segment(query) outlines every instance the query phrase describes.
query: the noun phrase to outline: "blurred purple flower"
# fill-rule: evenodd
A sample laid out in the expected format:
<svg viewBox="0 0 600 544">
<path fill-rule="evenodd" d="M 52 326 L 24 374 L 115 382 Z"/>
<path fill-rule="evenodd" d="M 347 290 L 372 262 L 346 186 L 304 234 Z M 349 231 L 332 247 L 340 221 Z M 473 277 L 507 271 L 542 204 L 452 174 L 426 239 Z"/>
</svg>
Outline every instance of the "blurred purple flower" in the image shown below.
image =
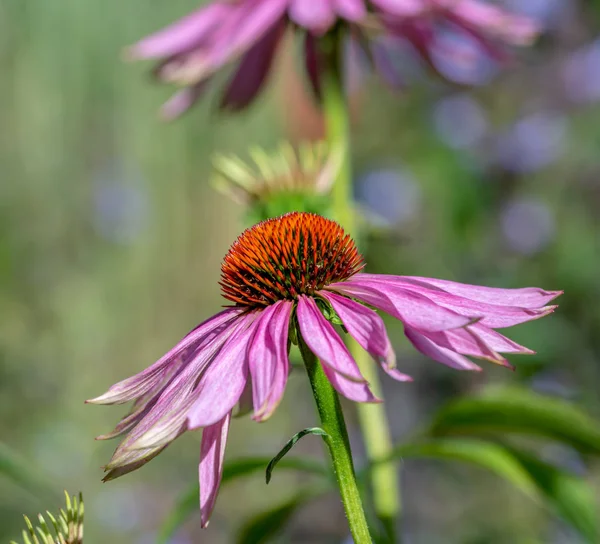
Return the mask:
<svg viewBox="0 0 600 544">
<path fill-rule="evenodd" d="M 555 235 L 556 227 L 554 216 L 548 206 L 541 201 L 529 198 L 517 198 L 507 203 L 501 213 L 502 234 L 512 250 L 525 255 L 532 255 L 545 249 L 552 241 Z"/>
<path fill-rule="evenodd" d="M 263 421 L 273 413 L 283 395 L 289 373 L 288 344 L 290 325 L 294 322 L 311 351 L 317 356 L 328 379 L 338 392 L 356 402 L 379 402 L 332 324 L 341 325 L 394 380 L 409 381 L 410 377 L 399 372 L 383 320 L 371 307 L 387 312 L 404 324 L 405 334 L 417 350 L 443 364 L 459 370 L 481 370 L 468 357 L 484 359 L 505 366 L 511 366 L 500 353 L 533 353 L 494 330 L 541 318 L 555 309 L 547 304 L 561 293 L 534 289 L 499 289 L 474 286 L 430 278 L 368 274 L 360 272 L 365 264 L 352 239 L 334 222 L 314 214 L 295 212 L 260 223 L 242 233 L 223 260 L 221 282 L 223 296 L 234 304 L 196 327 L 169 352 L 144 371 L 112 386 L 106 393 L 87 402 L 116 405 L 134 400 L 133 410 L 103 439 L 126 435 L 106 467 L 108 481 L 143 466 L 187 430 L 203 429 L 199 470 L 201 522 L 206 527 L 218 493 L 231 414 L 236 404 L 254 407 L 254 420 Z"/>
<path fill-rule="evenodd" d="M 500 45 L 504 43 L 520 45 L 531 41 L 537 29 L 528 18 L 509 15 L 499 8 L 478 0 L 322 0 L 217 0 L 164 29 L 143 39 L 129 49 L 128 56 L 134 59 L 162 59 L 155 71 L 159 79 L 184 86 L 162 109 L 166 118 L 173 118 L 184 112 L 202 95 L 212 75 L 228 64 L 238 60 L 238 66 L 221 99 L 221 107 L 230 110 L 241 110 L 256 97 L 264 85 L 286 28 L 290 26 L 305 31 L 305 66 L 312 85 L 318 95 L 320 85 L 320 73 L 325 62 L 320 45 L 322 37 L 342 22 L 347 25 L 358 42 L 367 42 L 366 38 L 378 34 L 406 38 L 435 67 L 441 50 L 446 50 L 457 59 L 462 54 L 445 41 L 440 25 L 451 25 L 480 44 L 492 57 L 502 56 Z M 398 79 L 388 51 L 376 41 L 371 54 L 376 68 L 390 82 Z"/>
</svg>

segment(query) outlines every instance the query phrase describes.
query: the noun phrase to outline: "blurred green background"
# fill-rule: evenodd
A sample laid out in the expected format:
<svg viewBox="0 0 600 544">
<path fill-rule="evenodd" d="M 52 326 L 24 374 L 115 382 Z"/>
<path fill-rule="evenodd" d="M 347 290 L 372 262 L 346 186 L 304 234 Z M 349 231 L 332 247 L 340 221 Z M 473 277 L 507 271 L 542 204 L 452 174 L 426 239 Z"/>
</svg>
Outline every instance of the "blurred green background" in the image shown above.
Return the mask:
<svg viewBox="0 0 600 544">
<path fill-rule="evenodd" d="M 46 481 L 50 494 L 0 476 L 0 542 L 16 537 L 23 526 L 21 515 L 59 507 L 62 489 L 83 492 L 86 502 L 86 542 L 150 544 L 177 497 L 197 478 L 199 434 L 187 434 L 144 469 L 104 485 L 101 468 L 117 444 L 94 442 L 93 437 L 111 429 L 124 410 L 83 405 L 83 401 L 153 362 L 196 323 L 216 312 L 222 304 L 217 284 L 220 260 L 240 230 L 242 210 L 214 192 L 208 184 L 212 151 L 243 152 L 249 142 L 271 147 L 284 138 L 298 141 L 320 135 L 319 118 L 290 55 L 283 55 L 268 91 L 242 116 L 218 116 L 215 96 L 208 96 L 183 119 L 166 125 L 156 111 L 172 90 L 151 85 L 147 67 L 120 61 L 121 48 L 195 8 L 192 0 L 144 0 L 92 2 L 69 0 L 3 0 L 0 6 L 0 426 L 0 439 L 30 466 L 32 479 Z M 472 90 L 409 70 L 406 89 L 394 94 L 369 74 L 355 73 L 351 82 L 356 195 L 373 229 L 363 242 L 370 272 L 424 275 L 506 287 L 531 285 L 566 290 L 555 315 L 508 332 L 514 340 L 539 351 L 537 356 L 514 358 L 515 374 L 488 364 L 481 375 L 458 373 L 422 358 L 406 343 L 399 323 L 389 323 L 401 368 L 415 377 L 414 384 L 384 383 L 386 404 L 397 440 L 423 425 L 447 400 L 476 391 L 490 383 L 508 382 L 571 400 L 596 417 L 600 416 L 600 223 L 600 64 L 599 19 L 591 4 L 566 0 L 540 0 L 535 11 L 546 31 L 536 47 L 523 53 L 499 75 L 483 64 L 467 75 L 480 85 Z M 408 459 L 402 465 L 406 543 L 576 543 L 578 536 L 543 508 L 481 468 Z M 200 533 L 198 516 L 186 523 L 173 543 L 231 543 L 245 519 L 291 496 L 306 476 L 281 471 L 266 488 L 261 475 L 230 484 L 221 493 L 209 530 Z M 281 407 L 269 422 L 259 425 L 247 419 L 234 422 L 227 451 L 228 459 L 253 454 L 274 455 L 293 433 L 317 423 L 304 374 L 295 372 Z M 333 493 L 302 509 L 285 530 L 280 542 L 340 542 L 347 535 L 342 507 Z M 543 456 L 578 471 L 582 460 L 567 448 L 548 446 Z M 352 408 L 346 407 L 358 466 L 365 460 Z M 321 458 L 320 440 L 307 437 L 294 451 Z M 597 465 L 585 475 L 599 491 L 600 475 Z"/>
</svg>

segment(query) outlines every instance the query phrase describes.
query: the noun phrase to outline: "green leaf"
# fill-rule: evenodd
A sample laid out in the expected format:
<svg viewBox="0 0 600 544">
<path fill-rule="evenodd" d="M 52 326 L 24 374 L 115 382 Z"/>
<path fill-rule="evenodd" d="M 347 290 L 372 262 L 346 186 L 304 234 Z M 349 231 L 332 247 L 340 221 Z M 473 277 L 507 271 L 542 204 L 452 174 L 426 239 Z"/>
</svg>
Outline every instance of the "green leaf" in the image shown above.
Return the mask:
<svg viewBox="0 0 600 544">
<path fill-rule="evenodd" d="M 294 435 L 279 452 L 268 464 L 266 471 L 266 482 L 268 485 L 271 479 L 273 470 L 277 464 L 291 449 L 299 440 L 308 434 L 323 436 L 328 436 L 326 432 L 320 428 L 316 427 L 314 428 L 308 428 L 301 431 Z"/>
<path fill-rule="evenodd" d="M 432 435 L 473 434 L 489 435 L 496 433 L 517 433 L 543 437 L 567 444 L 584 453 L 600 454 L 600 425 L 577 407 L 561 399 L 539 395 L 522 389 L 503 389 L 490 391 L 480 396 L 464 398 L 450 404 L 441 410 L 433 421 L 429 431 Z"/>
<path fill-rule="evenodd" d="M 298 510 L 312 499 L 320 494 L 320 492 L 302 492 L 286 502 L 272 509 L 262 513 L 245 523 L 239 533 L 237 540 L 237 544 L 263 544 L 269 541 L 280 532 Z"/>
<path fill-rule="evenodd" d="M 46 500 L 55 495 L 42 475 L 37 473 L 30 463 L 23 459 L 16 453 L 0 442 L 0 474 L 11 480 L 19 486 L 24 488 Z"/>
<path fill-rule="evenodd" d="M 198 511 L 199 490 L 197 482 L 181 495 L 173 509 L 160 528 L 156 544 L 167 544 L 179 527 L 194 513 Z M 234 479 L 251 475 L 259 471 L 263 471 L 270 461 L 269 457 L 254 457 L 232 460 L 225 464 L 221 483 L 221 487 Z M 329 472 L 322 463 L 308 459 L 287 458 L 282 460 L 279 464 L 280 469 L 297 470 L 329 478 Z"/>
<path fill-rule="evenodd" d="M 594 544 L 600 543 L 600 527 L 598 513 L 598 504 L 592 487 L 583 479 L 542 461 L 528 453 L 512 448 L 510 452 L 523 466 L 546 499 L 548 504 L 552 506 L 561 517 L 580 533 L 587 543 Z"/>
<path fill-rule="evenodd" d="M 395 448 L 393 458 L 414 457 L 426 457 L 447 460 L 456 460 L 477 465 L 490 471 L 507 480 L 533 499 L 539 500 L 540 496 L 535 483 L 528 472 L 516 458 L 503 446 L 487 441 L 471 439 L 440 439 L 420 443 L 408 444 Z"/>
</svg>

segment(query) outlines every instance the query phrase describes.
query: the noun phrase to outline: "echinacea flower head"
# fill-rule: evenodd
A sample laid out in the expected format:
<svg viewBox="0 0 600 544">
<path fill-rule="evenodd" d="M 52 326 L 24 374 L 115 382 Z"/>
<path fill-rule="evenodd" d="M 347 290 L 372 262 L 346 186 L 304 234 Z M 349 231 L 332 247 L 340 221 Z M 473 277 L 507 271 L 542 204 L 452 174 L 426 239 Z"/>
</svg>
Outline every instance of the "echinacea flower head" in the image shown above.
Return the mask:
<svg viewBox="0 0 600 544">
<path fill-rule="evenodd" d="M 287 142 L 281 144 L 276 150 L 269 152 L 257 147 L 249 149 L 251 161 L 246 162 L 234 155 L 217 154 L 213 160 L 214 172 L 212 178 L 213 185 L 221 192 L 249 209 L 250 225 L 267 218 L 278 216 L 291 209 L 327 215 L 330 207 L 329 193 L 341 166 L 342 152 L 331 151 L 325 141 L 313 142 L 301 143 L 297 149 Z"/>
<path fill-rule="evenodd" d="M 232 304 L 191 331 L 168 353 L 142 372 L 112 386 L 105 394 L 88 402 L 103 404 L 134 402 L 133 409 L 106 438 L 126 435 L 106 467 L 107 481 L 141 467 L 187 430 L 203 429 L 199 470 L 202 525 L 206 525 L 216 499 L 231 414 L 237 404 L 250 393 L 255 421 L 267 420 L 281 401 L 289 374 L 288 343 L 299 335 L 318 358 L 327 378 L 341 395 L 358 402 L 378 402 L 334 326 L 341 325 L 393 379 L 409 382 L 410 378 L 397 370 L 394 353 L 378 309 L 402 321 L 406 337 L 423 354 L 450 367 L 462 370 L 480 370 L 470 357 L 510 366 L 502 354 L 533 353 L 495 330 L 543 317 L 556 308 L 547 304 L 561 293 L 534 288 L 516 289 L 487 288 L 422 277 L 369 274 L 362 272 L 365 264 L 354 242 L 336 222 L 315 214 L 295 212 L 261 222 L 241 233 L 223 260 L 220 286 L 224 297 Z"/>
<path fill-rule="evenodd" d="M 409 39 L 423 56 L 429 59 L 440 26 L 449 24 L 470 35 L 494 52 L 499 44 L 522 45 L 531 42 L 537 30 L 529 19 L 510 14 L 481 0 L 215 0 L 169 26 L 144 38 L 129 48 L 127 56 L 133 59 L 156 59 L 160 61 L 154 72 L 160 80 L 185 87 L 162 107 L 165 118 L 176 118 L 194 104 L 204 92 L 210 79 L 227 65 L 236 64 L 234 72 L 222 95 L 220 108 L 233 111 L 242 109 L 252 102 L 264 86 L 287 28 L 304 34 L 304 64 L 311 84 L 318 97 L 322 70 L 330 63 L 322 45 L 335 33 L 340 36 L 340 30 L 347 30 L 357 43 L 365 44 L 371 37 L 388 34 Z M 388 78 L 392 68 L 384 50 L 375 47 L 372 56 L 375 68 Z"/>
</svg>

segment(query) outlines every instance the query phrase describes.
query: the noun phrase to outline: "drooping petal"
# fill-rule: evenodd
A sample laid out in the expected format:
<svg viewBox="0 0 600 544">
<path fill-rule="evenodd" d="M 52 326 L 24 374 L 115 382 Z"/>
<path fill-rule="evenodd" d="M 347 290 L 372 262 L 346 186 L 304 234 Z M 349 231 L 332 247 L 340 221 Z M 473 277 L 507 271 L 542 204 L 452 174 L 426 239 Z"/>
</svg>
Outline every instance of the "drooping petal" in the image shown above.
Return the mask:
<svg viewBox="0 0 600 544">
<path fill-rule="evenodd" d="M 251 48 L 241 59 L 239 67 L 228 84 L 220 105 L 221 109 L 232 111 L 239 111 L 248 105 L 260 91 L 266 81 L 279 43 L 283 34 L 285 27 L 283 21 L 266 33 L 264 37 Z"/>
<path fill-rule="evenodd" d="M 160 115 L 165 121 L 171 121 L 179 117 L 194 105 L 204 93 L 208 86 L 209 79 L 205 79 L 199 83 L 183 89 L 177 92 L 166 102 L 161 106 Z"/>
<path fill-rule="evenodd" d="M 187 429 L 187 415 L 191 407 L 198 398 L 197 387 L 198 380 L 207 366 L 211 365 L 217 353 L 231 342 L 231 338 L 244 328 L 253 316 L 248 314 L 234 321 L 223 334 L 212 339 L 210 343 L 203 345 L 202 349 L 194 353 L 191 360 L 184 369 L 173 378 L 152 407 L 115 451 L 109 465 L 120 465 L 129 456 L 132 449 L 141 450 L 153 448 L 169 443 Z"/>
<path fill-rule="evenodd" d="M 373 4 L 385 13 L 390 15 L 402 17 L 412 17 L 421 14 L 428 7 L 423 0 L 370 0 Z"/>
<path fill-rule="evenodd" d="M 216 423 L 205 428 L 202 435 L 201 450 L 199 468 L 199 477 L 201 525 L 204 529 L 207 526 L 216 501 L 217 496 L 222 476 L 224 455 L 228 433 L 231 414 L 229 412 L 225 417 Z"/>
<path fill-rule="evenodd" d="M 257 402 L 258 409 L 253 417 L 258 421 L 263 421 L 270 417 L 273 412 L 278 405 L 283 395 L 289 373 L 288 344 L 288 334 L 291 315 L 294 304 L 290 301 L 279 301 L 277 310 L 268 323 L 267 333 L 271 340 L 271 343 L 274 348 L 274 358 L 273 373 L 271 377 L 271 383 L 264 400 Z"/>
<path fill-rule="evenodd" d="M 382 310 L 400 320 L 408 326 L 425 331 L 438 331 L 461 327 L 473 322 L 479 317 L 477 314 L 466 316 L 440 306 L 421 294 L 398 288 L 380 281 L 373 281 L 369 279 L 364 279 L 362 274 L 356 274 L 350 280 L 330 285 L 327 289 L 353 297 Z"/>
<path fill-rule="evenodd" d="M 546 306 L 538 308 L 530 308 L 501 304 L 497 304 L 470 299 L 463 296 L 452 294 L 440 288 L 429 288 L 416 284 L 412 286 L 402 277 L 393 277 L 395 276 L 358 274 L 349 283 L 358 282 L 378 287 L 391 297 L 393 293 L 399 294 L 404 293 L 413 293 L 429 300 L 437 306 L 468 318 L 479 317 L 479 321 L 485 326 L 493 328 L 502 328 L 511 326 L 540 318 L 552 312 L 557 306 Z"/>
<path fill-rule="evenodd" d="M 438 345 L 420 332 L 410 327 L 405 327 L 405 334 L 414 346 L 418 350 L 425 355 L 447 366 L 460 370 L 470 370 L 479 371 L 482 369 L 465 357 L 447 348 Z"/>
<path fill-rule="evenodd" d="M 86 401 L 87 403 L 102 404 L 120 404 L 128 402 L 144 395 L 161 382 L 165 369 L 171 365 L 176 364 L 179 357 L 184 350 L 195 347 L 209 341 L 217 335 L 239 316 L 243 310 L 239 308 L 228 308 L 205 321 L 190 332 L 172 349 L 152 365 L 141 372 L 114 385 L 103 395 Z"/>
<path fill-rule="evenodd" d="M 308 32 L 305 38 L 305 45 L 304 43 L 305 53 L 304 58 L 305 62 L 305 66 L 311 88 L 316 99 L 320 102 L 321 96 L 321 76 L 322 68 L 320 65 L 319 53 L 316 42 L 316 37 Z"/>
<path fill-rule="evenodd" d="M 364 0 L 332 0 L 332 3 L 338 15 L 351 22 L 360 22 L 366 17 L 367 11 Z"/>
<path fill-rule="evenodd" d="M 536 352 L 513 341 L 501 334 L 479 323 L 477 323 L 469 326 L 469 329 L 473 331 L 493 350 L 499 353 L 530 354 L 534 354 Z"/>
<path fill-rule="evenodd" d="M 305 0 L 290 0 L 289 12 L 289 17 L 300 26 L 305 28 L 314 34 L 321 35 L 328 31 L 336 21 L 336 14 L 331 0 L 323 0 L 308 2 Z"/>
<path fill-rule="evenodd" d="M 361 304 L 340 295 L 323 291 L 319 294 L 329 301 L 349 333 L 358 343 L 367 352 L 378 362 L 390 368 L 395 368 L 395 356 L 382 319 L 377 313 Z"/>
<path fill-rule="evenodd" d="M 246 384 L 248 373 L 248 347 L 257 326 L 256 320 L 247 328 L 236 332 L 224 346 L 203 375 L 198 386 L 197 399 L 188 412 L 187 416 L 188 428 L 193 429 L 202 428 L 213 424 L 220 420 L 231 411 L 240 398 Z"/>
<path fill-rule="evenodd" d="M 493 363 L 501 365 L 513 369 L 506 359 L 493 349 L 469 326 L 465 328 L 426 334 L 427 337 L 439 346 L 450 350 L 460 354 L 487 360 Z"/>
<path fill-rule="evenodd" d="M 536 309 L 545 306 L 551 301 L 561 295 L 563 291 L 548 291 L 535 287 L 511 289 L 497 288 L 465 284 L 447 280 L 414 276 L 400 276 L 369 274 L 360 274 L 366 279 L 372 279 L 378 281 L 393 282 L 410 289 L 411 285 L 428 289 L 437 288 L 452 294 L 474 301 L 498 305 L 513 306 L 523 308 Z"/>
<path fill-rule="evenodd" d="M 157 32 L 146 37 L 127 49 L 127 56 L 136 59 L 146 59 L 167 57 L 184 52 L 192 48 L 204 40 L 208 35 L 234 7 L 225 3 L 213 3 L 198 10 Z"/>
<path fill-rule="evenodd" d="M 215 63 L 219 65 L 233 60 L 247 51 L 266 34 L 269 30 L 278 25 L 284 16 L 288 0 L 272 0 L 268 2 L 244 2 L 236 8 L 236 12 L 220 30 L 218 39 L 215 40 L 212 49 L 215 53 Z"/>
<path fill-rule="evenodd" d="M 323 365 L 340 374 L 348 380 L 364 383 L 366 382 L 353 358 L 332 325 L 325 319 L 313 298 L 303 295 L 298 298 L 297 313 L 297 319 L 303 339 L 311 350 L 319 359 Z"/>
<path fill-rule="evenodd" d="M 252 380 L 252 395 L 255 415 L 261 413 L 273 386 L 273 380 L 277 366 L 279 362 L 277 350 L 275 343 L 276 339 L 272 337 L 270 328 L 271 322 L 277 314 L 280 307 L 285 301 L 280 301 L 263 310 L 257 320 L 256 328 L 248 350 L 248 359 L 249 369 Z"/>
<path fill-rule="evenodd" d="M 347 379 L 343 375 L 336 372 L 333 369 L 326 365 L 322 365 L 325 374 L 335 389 L 342 395 L 350 400 L 357 402 L 376 403 L 382 402 L 375 396 L 374 396 L 369 387 L 368 384 L 354 381 Z"/>
</svg>

